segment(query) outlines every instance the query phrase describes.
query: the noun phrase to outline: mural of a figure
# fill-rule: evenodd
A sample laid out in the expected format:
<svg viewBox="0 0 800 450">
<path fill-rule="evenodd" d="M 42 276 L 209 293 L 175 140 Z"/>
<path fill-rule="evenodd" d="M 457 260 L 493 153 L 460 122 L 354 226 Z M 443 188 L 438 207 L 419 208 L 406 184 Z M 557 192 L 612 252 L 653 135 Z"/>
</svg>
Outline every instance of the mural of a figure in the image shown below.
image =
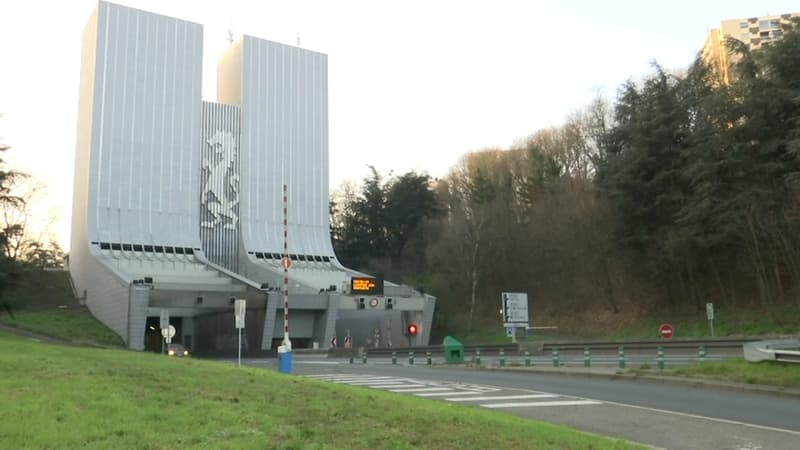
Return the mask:
<svg viewBox="0 0 800 450">
<path fill-rule="evenodd" d="M 206 209 L 208 214 L 201 226 L 207 228 L 213 228 L 222 223 L 225 229 L 235 229 L 238 221 L 239 185 L 239 179 L 235 165 L 238 155 L 238 147 L 235 136 L 232 132 L 223 130 L 216 130 L 212 136 L 204 142 L 211 149 L 204 151 L 202 164 L 204 174 L 203 189 L 201 195 L 201 200 Z"/>
</svg>

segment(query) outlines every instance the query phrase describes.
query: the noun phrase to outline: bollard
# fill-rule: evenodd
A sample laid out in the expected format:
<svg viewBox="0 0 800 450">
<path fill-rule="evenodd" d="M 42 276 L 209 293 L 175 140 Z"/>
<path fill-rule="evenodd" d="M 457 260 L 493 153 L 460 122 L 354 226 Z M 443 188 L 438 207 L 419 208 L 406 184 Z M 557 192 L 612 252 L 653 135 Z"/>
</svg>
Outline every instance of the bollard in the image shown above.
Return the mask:
<svg viewBox="0 0 800 450">
<path fill-rule="evenodd" d="M 414 355 L 413 351 L 411 352 L 409 352 L 409 365 L 413 365 L 414 363 Z"/>
<path fill-rule="evenodd" d="M 590 350 L 587 346 L 584 350 L 584 366 L 587 368 L 591 367 L 591 355 Z"/>
<path fill-rule="evenodd" d="M 664 355 L 663 347 L 659 345 L 657 352 L 658 357 L 657 362 L 659 370 L 663 370 L 665 366 Z"/>
<path fill-rule="evenodd" d="M 480 350 L 478 349 L 476 349 L 475 364 L 478 366 L 482 365 L 481 364 Z"/>
<path fill-rule="evenodd" d="M 699 354 L 700 362 L 702 362 L 706 361 L 706 350 L 704 345 L 701 345 L 699 349 Z"/>
<path fill-rule="evenodd" d="M 560 362 L 559 351 L 558 349 L 554 349 L 552 353 L 552 363 L 553 367 L 558 367 L 560 366 Z"/>
<path fill-rule="evenodd" d="M 397 364 L 397 356 L 395 351 L 393 351 L 392 354 L 392 364 L 395 365 Z"/>
<path fill-rule="evenodd" d="M 505 366 L 505 356 L 503 348 L 502 350 L 501 348 L 499 353 L 500 361 L 500 366 L 503 367 Z"/>
<path fill-rule="evenodd" d="M 362 362 L 363 364 L 367 364 L 367 353 L 365 350 L 364 353 L 362 355 Z"/>
<path fill-rule="evenodd" d="M 429 366 L 433 365 L 432 364 L 431 352 L 429 350 L 427 353 L 426 351 L 426 355 L 427 365 Z"/>
<path fill-rule="evenodd" d="M 349 358 L 349 363 L 352 364 L 354 363 L 354 357 L 352 352 L 351 351 Z"/>
<path fill-rule="evenodd" d="M 625 366 L 625 362 L 626 364 L 625 357 L 624 348 L 620 345 L 618 352 L 618 367 L 624 370 Z"/>
<path fill-rule="evenodd" d="M 531 360 L 530 353 L 531 352 L 527 351 L 525 353 L 525 365 L 526 367 L 530 367 L 531 365 Z"/>
</svg>

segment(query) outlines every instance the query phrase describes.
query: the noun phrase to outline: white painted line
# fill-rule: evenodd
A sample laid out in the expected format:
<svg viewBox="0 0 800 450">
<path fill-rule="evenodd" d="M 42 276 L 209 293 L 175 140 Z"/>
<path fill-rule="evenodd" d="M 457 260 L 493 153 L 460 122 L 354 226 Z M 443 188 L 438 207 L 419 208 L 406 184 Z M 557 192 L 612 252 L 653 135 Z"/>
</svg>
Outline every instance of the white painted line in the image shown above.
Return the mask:
<svg viewBox="0 0 800 450">
<path fill-rule="evenodd" d="M 608 401 L 604 401 L 603 403 L 617 406 L 633 408 L 648 411 L 675 415 L 683 417 L 687 417 L 706 420 L 716 422 L 730 424 L 771 431 L 781 432 L 790 434 L 800 436 L 800 431 L 790 430 L 779 428 L 731 420 L 686 413 L 647 407 L 636 405 Z"/>
<path fill-rule="evenodd" d="M 369 384 L 387 382 L 399 383 L 402 382 L 410 382 L 404 379 L 385 377 L 387 378 L 375 377 L 376 378 L 349 380 L 351 379 L 340 380 L 336 380 L 335 383 L 345 383 L 354 385 L 363 384 Z"/>
<path fill-rule="evenodd" d="M 311 360 L 307 361 L 302 361 L 294 360 L 295 364 L 299 364 L 318 365 L 337 365 L 341 364 L 341 362 L 335 361 L 315 361 Z"/>
<path fill-rule="evenodd" d="M 392 385 L 388 384 L 370 385 L 366 387 L 381 389 L 404 388 L 422 388 L 427 387 L 426 385 L 422 385 L 404 384 L 399 383 Z"/>
<path fill-rule="evenodd" d="M 319 379 L 347 379 L 354 378 L 352 379 L 359 378 L 373 378 L 376 376 L 369 375 L 347 374 L 320 374 L 316 375 L 307 375 L 307 377 Z M 383 378 L 389 378 L 388 376 Z"/>
<path fill-rule="evenodd" d="M 402 393 L 410 393 L 427 392 L 446 391 L 450 391 L 452 394 L 452 388 L 443 388 L 429 387 L 427 388 L 423 388 L 401 389 L 394 389 L 390 390 L 391 392 Z"/>
<path fill-rule="evenodd" d="M 427 393 L 414 394 L 421 397 L 449 396 L 464 395 L 475 395 L 480 394 L 483 392 L 463 391 L 456 392 L 447 392 Z"/>
<path fill-rule="evenodd" d="M 449 399 L 451 398 L 444 399 L 447 401 L 459 402 L 460 401 L 482 401 L 505 400 L 534 399 L 545 398 L 553 398 L 558 397 L 558 395 L 550 394 L 530 394 L 526 395 L 518 395 L 496 396 L 488 396 L 469 398 L 457 398 Z"/>
<path fill-rule="evenodd" d="M 388 378 L 379 378 L 358 378 L 357 379 L 347 378 L 328 380 L 327 381 L 340 384 L 346 383 L 347 384 L 353 383 L 357 384 L 361 383 L 361 384 L 365 383 L 367 384 L 377 382 L 385 382 L 389 381 L 396 382 L 399 380 L 386 377 Z"/>
<path fill-rule="evenodd" d="M 596 405 L 602 404 L 602 402 L 587 400 L 571 400 L 567 401 L 558 401 L 536 402 L 512 403 L 482 404 L 481 407 L 490 408 L 502 408 L 525 407 L 560 406 Z"/>
</svg>

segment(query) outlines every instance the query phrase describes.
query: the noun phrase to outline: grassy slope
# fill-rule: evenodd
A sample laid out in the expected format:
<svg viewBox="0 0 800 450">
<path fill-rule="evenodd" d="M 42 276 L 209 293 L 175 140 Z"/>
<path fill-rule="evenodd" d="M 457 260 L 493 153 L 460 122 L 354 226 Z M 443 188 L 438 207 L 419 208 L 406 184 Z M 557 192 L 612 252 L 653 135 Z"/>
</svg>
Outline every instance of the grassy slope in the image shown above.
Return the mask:
<svg viewBox="0 0 800 450">
<path fill-rule="evenodd" d="M 795 364 L 766 361 L 757 363 L 748 362 L 742 359 L 733 359 L 717 362 L 709 362 L 670 369 L 666 374 L 697 377 L 705 377 L 754 384 L 762 384 L 787 387 L 800 387 L 800 367 Z"/>
<path fill-rule="evenodd" d="M 75 342 L 108 345 L 123 345 L 122 338 L 93 317 L 87 309 L 80 306 L 73 295 L 67 271 L 52 271 L 30 270 L 22 273 L 14 288 L 3 294 L 18 308 L 13 317 L 0 312 L 0 323 L 27 330 L 44 335 Z"/>
<path fill-rule="evenodd" d="M 54 346 L 0 334 L 0 440 L 6 448 L 245 448 L 431 448 L 435 449 L 492 448 L 590 449 L 635 448 L 626 443 L 577 432 L 564 427 L 538 423 L 497 412 L 383 392 L 314 381 L 263 370 L 190 359 L 178 359 L 126 351 Z"/>
</svg>

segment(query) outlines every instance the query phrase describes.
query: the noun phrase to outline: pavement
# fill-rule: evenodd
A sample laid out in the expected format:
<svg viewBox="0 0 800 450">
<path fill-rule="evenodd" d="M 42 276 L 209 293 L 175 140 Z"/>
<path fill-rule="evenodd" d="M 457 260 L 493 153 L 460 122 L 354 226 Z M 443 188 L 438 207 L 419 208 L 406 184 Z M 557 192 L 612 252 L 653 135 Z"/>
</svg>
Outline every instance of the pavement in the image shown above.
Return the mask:
<svg viewBox="0 0 800 450">
<path fill-rule="evenodd" d="M 743 392 L 748 392 L 785 397 L 800 398 L 800 388 L 792 387 L 785 387 L 745 383 L 721 380 L 712 378 L 673 376 L 654 373 L 643 373 L 637 370 L 611 367 L 552 367 L 538 366 L 528 367 L 493 367 L 471 368 L 475 370 L 528 372 L 566 376 L 587 377 L 633 381 L 640 381 L 686 385 L 697 387 Z M 442 365 L 432 367 L 455 367 Z"/>
</svg>

